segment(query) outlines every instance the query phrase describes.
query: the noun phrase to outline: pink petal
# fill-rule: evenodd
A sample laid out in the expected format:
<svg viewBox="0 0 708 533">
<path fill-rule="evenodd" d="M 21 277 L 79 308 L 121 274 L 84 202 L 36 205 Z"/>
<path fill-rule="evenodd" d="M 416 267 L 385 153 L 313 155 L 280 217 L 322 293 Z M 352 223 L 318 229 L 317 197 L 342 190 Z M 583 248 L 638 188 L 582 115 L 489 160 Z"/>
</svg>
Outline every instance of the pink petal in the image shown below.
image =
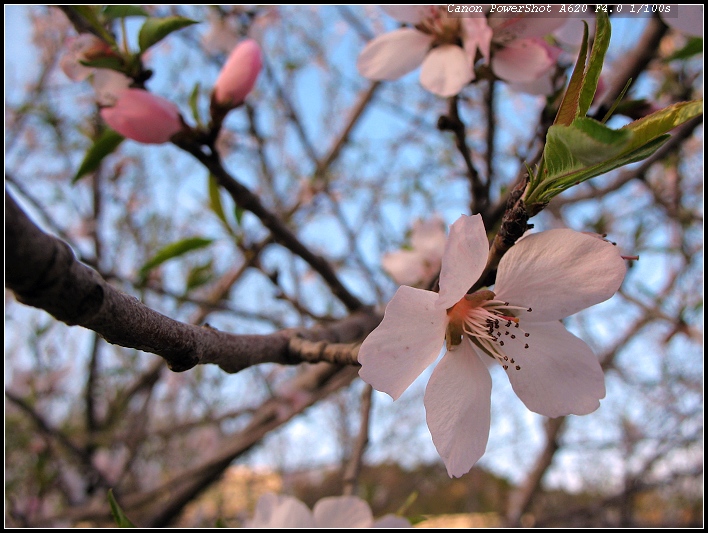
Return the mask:
<svg viewBox="0 0 708 533">
<path fill-rule="evenodd" d="M 511 14 L 502 14 L 497 12 L 490 14 L 488 22 L 494 33 L 493 42 L 500 44 L 505 44 L 518 39 L 522 39 L 545 36 L 563 26 L 567 20 L 567 14 L 554 13 L 555 16 L 551 17 L 545 13 Z"/>
<path fill-rule="evenodd" d="M 555 64 L 554 50 L 542 41 L 533 39 L 521 39 L 510 43 L 494 54 L 491 65 L 492 70 L 497 77 L 510 82 L 528 82 L 538 79 Z"/>
<path fill-rule="evenodd" d="M 101 105 L 106 106 L 111 106 L 116 103 L 121 93 L 126 89 L 128 89 L 133 80 L 121 73 L 110 69 L 94 69 L 95 71 L 93 75 L 92 82 L 96 97 L 96 101 Z"/>
<path fill-rule="evenodd" d="M 388 514 L 375 521 L 371 527 L 380 529 L 385 528 L 408 528 L 412 527 L 410 523 L 407 519 L 392 514 Z"/>
<path fill-rule="evenodd" d="M 507 372 L 514 391 L 530 410 L 545 416 L 554 417 L 572 414 L 583 415 L 595 411 L 600 405 L 599 400 L 605 397 L 604 375 L 597 358 L 587 344 L 566 330 L 562 323 L 558 321 L 543 323 L 529 323 L 521 321 L 519 328 L 529 333 L 529 337 L 519 336 L 512 342 L 507 336 L 503 351 L 514 363 L 509 365 Z M 524 344 L 528 344 L 529 348 L 525 349 Z"/>
<path fill-rule="evenodd" d="M 446 240 L 446 225 L 443 219 L 438 216 L 434 216 L 429 219 L 416 221 L 413 227 L 411 237 L 411 244 L 414 249 L 432 260 L 437 258 L 438 263 L 441 259 L 445 248 Z"/>
<path fill-rule="evenodd" d="M 433 292 L 401 286 L 387 306 L 383 321 L 365 340 L 359 350 L 358 361 L 362 366 L 359 372 L 360 377 L 375 389 L 386 393 L 396 400 L 429 365 L 433 363 L 440 353 L 448 321 L 446 311 L 435 307 L 437 295 Z"/>
<path fill-rule="evenodd" d="M 469 341 L 465 338 L 462 343 L 453 350 L 447 352 L 435 369 L 427 386 L 424 398 L 427 423 L 434 443 L 439 454 L 443 460 L 451 477 L 459 477 L 467 473 L 485 452 L 490 428 L 490 414 L 492 381 L 489 372 L 484 364 L 473 350 Z"/>
<path fill-rule="evenodd" d="M 246 39 L 235 47 L 221 71 L 214 85 L 214 98 L 219 105 L 230 107 L 235 107 L 241 105 L 248 94 L 252 91 L 262 67 L 262 56 L 260 47 L 254 39 Z"/>
<path fill-rule="evenodd" d="M 498 299 L 512 304 L 531 308 L 532 312 L 523 314 L 524 321 L 545 322 L 561 319 L 608 299 L 619 289 L 626 273 L 626 266 L 616 246 L 597 237 L 567 229 L 554 229 L 525 237 L 517 242 L 500 261 L 494 290 Z"/>
<path fill-rule="evenodd" d="M 512 82 L 508 84 L 509 88 L 515 91 L 537 96 L 545 96 L 553 94 L 556 89 L 554 82 L 555 73 L 552 68 L 533 81 L 525 82 Z"/>
<path fill-rule="evenodd" d="M 400 22 L 407 23 L 415 25 L 422 21 L 425 17 L 431 13 L 433 6 L 427 5 L 381 5 L 381 9 L 393 18 Z"/>
<path fill-rule="evenodd" d="M 382 35 L 369 42 L 359 56 L 357 63 L 358 70 L 364 77 L 374 80 L 394 80 L 417 68 L 422 63 L 432 44 L 433 37 L 411 28 L 403 28 Z"/>
<path fill-rule="evenodd" d="M 479 278 L 487 262 L 489 244 L 481 215 L 466 216 L 462 215 L 451 227 L 442 261 L 440 277 L 440 290 L 437 304 L 438 308 L 448 309 L 461 299 Z"/>
<path fill-rule="evenodd" d="M 101 109 L 101 116 L 110 127 L 125 137 L 144 143 L 161 143 L 168 142 L 173 135 L 182 130 L 183 126 L 178 108 L 170 101 L 141 89 L 128 89 L 121 92 L 115 106 Z"/>
<path fill-rule="evenodd" d="M 492 29 L 488 26 L 485 18 L 480 17 L 461 18 L 462 32 L 462 37 L 464 48 L 472 65 L 474 64 L 478 50 L 487 63 L 490 55 L 490 47 L 493 34 Z"/>
<path fill-rule="evenodd" d="M 382 261 L 382 265 L 384 269 L 393 279 L 397 283 L 401 285 L 416 286 L 425 286 L 427 270 L 425 264 L 425 257 L 417 251 L 405 250 L 400 251 L 389 253 L 383 256 Z"/>
<path fill-rule="evenodd" d="M 471 61 L 463 49 L 456 45 L 441 45 L 430 51 L 423 61 L 420 79 L 422 86 L 434 94 L 444 97 L 449 97 L 458 94 L 464 86 L 474 79 L 475 75 L 471 65 Z"/>
<path fill-rule="evenodd" d="M 373 516 L 368 504 L 360 498 L 351 496 L 339 496 L 337 497 L 328 497 L 320 499 L 315 505 L 313 511 L 315 522 L 315 527 L 320 528 L 372 528 Z"/>
<path fill-rule="evenodd" d="M 265 493 L 258 501 L 253 519 L 246 522 L 245 527 L 256 528 L 311 528 L 315 527 L 315 523 L 312 513 L 305 504 L 293 497 L 269 493 Z"/>
</svg>

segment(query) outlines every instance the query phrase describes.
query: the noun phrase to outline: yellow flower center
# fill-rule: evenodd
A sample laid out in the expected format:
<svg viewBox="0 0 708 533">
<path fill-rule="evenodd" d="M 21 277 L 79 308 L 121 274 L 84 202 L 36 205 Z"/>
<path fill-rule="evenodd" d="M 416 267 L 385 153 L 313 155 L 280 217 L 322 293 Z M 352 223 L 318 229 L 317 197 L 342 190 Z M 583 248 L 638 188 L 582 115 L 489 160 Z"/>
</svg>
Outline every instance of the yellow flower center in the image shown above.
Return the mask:
<svg viewBox="0 0 708 533">
<path fill-rule="evenodd" d="M 507 370 L 511 367 L 520 371 L 520 366 L 513 358 L 509 358 L 502 350 L 506 342 L 524 340 L 524 348 L 529 349 L 528 339 L 531 335 L 520 327 L 518 314 L 522 312 L 532 312 L 531 308 L 517 306 L 495 299 L 495 292 L 488 290 L 481 290 L 471 294 L 467 294 L 451 308 L 447 311 L 449 322 L 446 334 L 446 342 L 448 350 L 452 350 L 462 342 L 463 336 L 467 336 L 471 342 L 489 356 L 494 358 Z"/>
</svg>

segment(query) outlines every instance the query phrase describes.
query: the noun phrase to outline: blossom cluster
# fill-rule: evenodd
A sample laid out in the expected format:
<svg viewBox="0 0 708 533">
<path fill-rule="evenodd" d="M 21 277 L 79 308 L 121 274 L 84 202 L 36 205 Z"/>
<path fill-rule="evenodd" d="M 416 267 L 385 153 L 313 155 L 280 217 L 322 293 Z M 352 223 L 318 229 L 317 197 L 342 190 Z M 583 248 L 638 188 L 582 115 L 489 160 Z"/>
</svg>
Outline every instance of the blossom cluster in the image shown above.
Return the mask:
<svg viewBox="0 0 708 533">
<path fill-rule="evenodd" d="M 462 88 L 476 78 L 476 68 L 486 64 L 497 78 L 522 85 L 535 82 L 551 72 L 561 51 L 559 47 L 550 45 L 544 38 L 565 24 L 567 19 L 561 14 L 551 16 L 537 13 L 523 14 L 481 13 L 468 15 L 463 18 L 450 17 L 445 6 L 417 5 L 413 6 L 381 6 L 384 11 L 400 22 L 409 25 L 372 39 L 360 54 L 357 65 L 361 75 L 374 80 L 394 80 L 421 66 L 420 81 L 424 88 L 437 95 L 447 97 L 458 94 Z"/>
</svg>

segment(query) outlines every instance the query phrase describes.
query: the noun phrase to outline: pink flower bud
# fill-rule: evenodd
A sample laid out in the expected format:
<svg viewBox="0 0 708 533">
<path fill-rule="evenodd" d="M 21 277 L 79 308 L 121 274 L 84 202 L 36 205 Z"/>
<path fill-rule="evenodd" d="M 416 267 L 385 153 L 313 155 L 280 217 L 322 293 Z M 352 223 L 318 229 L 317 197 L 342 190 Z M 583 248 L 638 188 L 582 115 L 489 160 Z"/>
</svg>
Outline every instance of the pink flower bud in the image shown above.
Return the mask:
<svg viewBox="0 0 708 533">
<path fill-rule="evenodd" d="M 231 53 L 226 63 L 222 69 L 215 84 L 213 94 L 214 101 L 220 106 L 232 108 L 241 105 L 254 86 L 262 66 L 261 50 L 257 42 L 252 39 L 246 39 L 237 45 Z"/>
<path fill-rule="evenodd" d="M 115 105 L 101 109 L 101 116 L 110 127 L 125 137 L 144 143 L 158 144 L 168 142 L 172 136 L 182 130 L 183 124 L 178 108 L 172 102 L 141 89 L 127 89 L 120 92 Z"/>
</svg>

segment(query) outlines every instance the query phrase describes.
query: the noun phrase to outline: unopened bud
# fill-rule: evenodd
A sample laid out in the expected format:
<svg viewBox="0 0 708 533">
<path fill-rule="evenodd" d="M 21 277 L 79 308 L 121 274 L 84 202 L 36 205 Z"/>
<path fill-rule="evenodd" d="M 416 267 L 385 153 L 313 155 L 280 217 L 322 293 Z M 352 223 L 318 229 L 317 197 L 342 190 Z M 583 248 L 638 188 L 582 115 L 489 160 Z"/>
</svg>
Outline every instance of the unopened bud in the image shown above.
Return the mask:
<svg viewBox="0 0 708 533">
<path fill-rule="evenodd" d="M 168 100 L 141 89 L 127 89 L 119 93 L 115 106 L 101 109 L 101 116 L 110 127 L 125 137 L 143 143 L 156 144 L 168 142 L 172 136 L 183 129 L 183 123 L 177 106 Z"/>
<path fill-rule="evenodd" d="M 254 39 L 246 39 L 237 45 L 232 51 L 215 84 L 213 92 L 213 102 L 220 107 L 229 109 L 241 105 L 254 86 L 262 66 L 261 48 Z"/>
</svg>

